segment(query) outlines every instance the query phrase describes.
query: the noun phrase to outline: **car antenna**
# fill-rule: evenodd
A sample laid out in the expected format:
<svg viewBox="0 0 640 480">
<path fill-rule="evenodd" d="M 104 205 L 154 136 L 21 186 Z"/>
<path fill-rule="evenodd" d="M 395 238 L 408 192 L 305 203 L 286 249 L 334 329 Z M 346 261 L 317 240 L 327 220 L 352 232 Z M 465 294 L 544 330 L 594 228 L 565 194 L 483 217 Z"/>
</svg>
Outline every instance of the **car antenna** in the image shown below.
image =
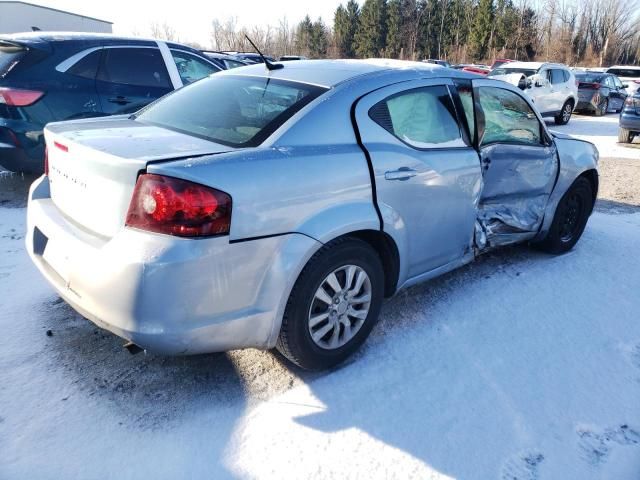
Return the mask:
<svg viewBox="0 0 640 480">
<path fill-rule="evenodd" d="M 280 69 L 284 68 L 284 65 L 280 63 L 271 63 L 261 52 L 248 36 L 245 33 L 245 37 L 260 56 L 266 67 L 269 71 L 274 70 Z"/>
</svg>

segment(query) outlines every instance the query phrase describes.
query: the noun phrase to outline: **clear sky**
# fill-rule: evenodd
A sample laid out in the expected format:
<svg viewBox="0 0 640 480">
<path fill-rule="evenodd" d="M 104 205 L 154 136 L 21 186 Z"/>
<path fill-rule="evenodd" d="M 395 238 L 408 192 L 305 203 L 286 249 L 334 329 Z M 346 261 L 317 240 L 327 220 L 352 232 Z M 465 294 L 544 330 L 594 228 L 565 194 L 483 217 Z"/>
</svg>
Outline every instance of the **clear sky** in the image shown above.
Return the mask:
<svg viewBox="0 0 640 480">
<path fill-rule="evenodd" d="M 208 44 L 212 20 L 216 18 L 223 22 L 230 17 L 236 17 L 239 25 L 278 25 L 279 20 L 286 16 L 290 24 L 295 24 L 308 13 L 314 20 L 320 16 L 327 23 L 331 25 L 334 11 L 342 0 L 216 0 L 212 1 L 194 0 L 162 1 L 130 0 L 25 0 L 30 3 L 68 11 L 113 22 L 114 33 L 125 34 L 137 33 L 141 35 L 149 35 L 150 24 L 154 22 L 161 23 L 165 21 L 177 31 L 182 41 L 195 41 Z"/>
</svg>

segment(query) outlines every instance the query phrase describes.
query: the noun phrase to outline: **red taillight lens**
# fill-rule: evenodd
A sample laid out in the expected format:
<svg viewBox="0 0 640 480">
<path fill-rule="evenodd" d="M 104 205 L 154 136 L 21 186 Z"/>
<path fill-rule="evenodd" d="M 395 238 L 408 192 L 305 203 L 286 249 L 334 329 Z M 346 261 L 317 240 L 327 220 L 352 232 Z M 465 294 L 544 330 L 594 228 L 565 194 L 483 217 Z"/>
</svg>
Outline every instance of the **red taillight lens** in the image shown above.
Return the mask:
<svg viewBox="0 0 640 480">
<path fill-rule="evenodd" d="M 17 89 L 5 87 L 0 87 L 0 104 L 5 104 L 11 106 L 15 106 L 19 107 L 32 105 L 44 95 L 44 92 L 38 91 Z"/>
<path fill-rule="evenodd" d="M 127 226 L 149 231 L 184 237 L 202 237 L 229 234 L 232 202 L 229 195 L 215 189 L 180 179 L 152 174 L 143 174 L 138 178 L 126 220 Z"/>
<path fill-rule="evenodd" d="M 45 145 L 44 156 L 44 175 L 49 175 L 49 171 L 48 154 L 48 150 L 46 146 Z"/>
</svg>

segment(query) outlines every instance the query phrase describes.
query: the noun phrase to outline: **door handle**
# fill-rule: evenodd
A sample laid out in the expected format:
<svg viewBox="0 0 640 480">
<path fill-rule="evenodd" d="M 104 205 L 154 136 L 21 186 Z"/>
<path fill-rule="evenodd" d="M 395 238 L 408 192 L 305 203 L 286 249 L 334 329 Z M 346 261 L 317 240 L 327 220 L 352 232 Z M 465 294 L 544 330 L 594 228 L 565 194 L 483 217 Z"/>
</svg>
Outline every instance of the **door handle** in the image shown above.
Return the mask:
<svg viewBox="0 0 640 480">
<path fill-rule="evenodd" d="M 115 103 L 121 105 L 125 105 L 133 102 L 130 101 L 130 100 L 123 96 L 118 96 L 114 98 L 110 98 L 108 101 L 111 103 Z"/>
<path fill-rule="evenodd" d="M 417 175 L 418 172 L 415 170 L 407 167 L 403 167 L 397 170 L 385 172 L 385 179 L 388 180 L 401 180 L 399 181 L 407 180 Z"/>
</svg>

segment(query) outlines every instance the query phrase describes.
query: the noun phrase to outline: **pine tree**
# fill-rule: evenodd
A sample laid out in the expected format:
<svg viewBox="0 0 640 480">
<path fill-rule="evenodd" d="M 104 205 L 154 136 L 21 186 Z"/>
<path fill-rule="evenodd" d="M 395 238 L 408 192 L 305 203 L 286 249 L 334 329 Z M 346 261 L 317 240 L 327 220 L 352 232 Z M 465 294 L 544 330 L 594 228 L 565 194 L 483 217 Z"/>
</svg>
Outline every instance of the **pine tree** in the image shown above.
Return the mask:
<svg viewBox="0 0 640 480">
<path fill-rule="evenodd" d="M 402 46 L 402 27 L 401 4 L 401 0 L 389 0 L 387 7 L 387 16 L 386 25 L 387 29 L 386 36 L 386 44 L 385 55 L 396 59 L 400 54 Z"/>
<path fill-rule="evenodd" d="M 312 58 L 321 58 L 325 56 L 327 52 L 328 42 L 328 34 L 326 26 L 319 17 L 317 21 L 312 24 L 310 33 L 309 52 Z"/>
<path fill-rule="evenodd" d="M 359 17 L 358 28 L 355 35 L 356 52 L 359 57 L 372 57 L 379 56 L 384 49 L 386 38 L 386 0 L 365 0 Z"/>
<path fill-rule="evenodd" d="M 494 7 L 493 0 L 480 0 L 476 9 L 475 21 L 473 25 L 470 37 L 470 46 L 473 57 L 477 60 L 484 60 L 487 55 L 489 47 L 490 39 L 492 33 L 494 17 Z"/>
<path fill-rule="evenodd" d="M 303 55 L 311 55 L 311 45 L 313 34 L 313 24 L 309 16 L 307 14 L 302 21 L 298 25 L 296 29 L 296 33 L 295 40 L 296 48 L 298 52 Z"/>
</svg>

